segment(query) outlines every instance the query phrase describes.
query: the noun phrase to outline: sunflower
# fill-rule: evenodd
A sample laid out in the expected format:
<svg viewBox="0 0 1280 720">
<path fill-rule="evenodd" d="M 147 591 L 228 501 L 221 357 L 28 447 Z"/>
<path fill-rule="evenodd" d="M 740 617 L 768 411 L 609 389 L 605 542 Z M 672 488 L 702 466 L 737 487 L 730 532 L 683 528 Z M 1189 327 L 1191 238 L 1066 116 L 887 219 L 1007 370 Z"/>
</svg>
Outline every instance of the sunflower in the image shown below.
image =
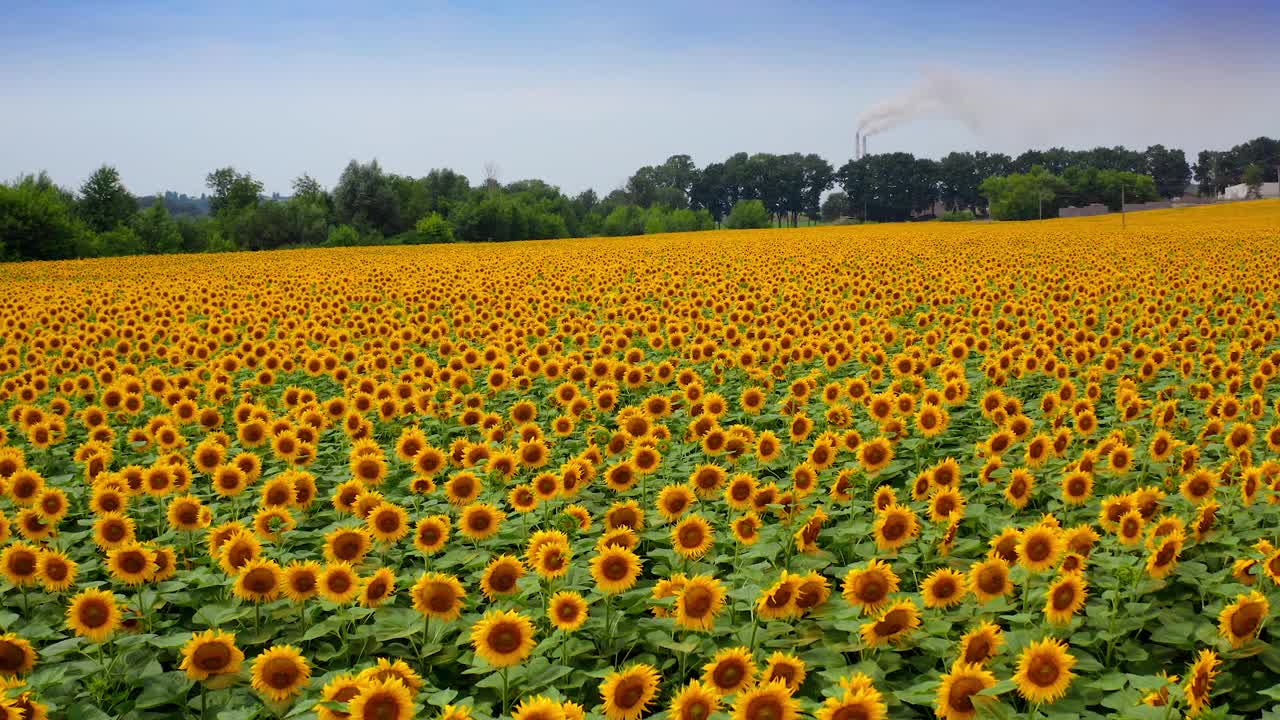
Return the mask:
<svg viewBox="0 0 1280 720">
<path fill-rule="evenodd" d="M 663 488 L 659 494 L 657 501 L 657 507 L 660 514 L 669 522 L 673 522 L 679 519 L 695 501 L 694 492 L 686 485 L 669 485 Z"/>
<path fill-rule="evenodd" d="M 913 600 L 905 599 L 893 603 L 873 621 L 865 623 L 861 626 L 860 633 L 865 644 L 870 647 L 876 647 L 885 643 L 899 643 L 921 623 L 918 609 Z"/>
<path fill-rule="evenodd" d="M 414 545 L 421 552 L 427 555 L 435 554 L 441 550 L 447 542 L 451 528 L 451 521 L 447 515 L 434 515 L 420 519 L 414 529 Z"/>
<path fill-rule="evenodd" d="M 941 683 L 938 688 L 935 704 L 935 715 L 943 720 L 970 720 L 976 716 L 979 709 L 982 705 L 996 701 L 993 697 L 978 694 L 996 685 L 996 679 L 992 673 L 980 665 L 957 662 L 950 668 L 949 672 L 941 676 Z"/>
<path fill-rule="evenodd" d="M 375 539 L 387 543 L 395 543 L 409 533 L 408 517 L 407 512 L 398 505 L 388 502 L 383 502 L 372 510 L 365 518 L 368 531 Z"/>
<path fill-rule="evenodd" d="M 697 680 L 692 680 L 673 697 L 666 716 L 671 720 L 707 720 L 720 709 L 720 698 L 716 691 L 705 683 Z"/>
<path fill-rule="evenodd" d="M 0 556 L 0 571 L 8 581 L 16 586 L 23 587 L 35 584 L 38 579 L 38 565 L 40 550 L 35 546 L 24 543 L 15 543 L 4 549 Z"/>
<path fill-rule="evenodd" d="M 261 544 L 253 533 L 237 528 L 232 535 L 223 542 L 218 551 L 218 557 L 221 568 L 229 575 L 238 574 L 243 567 L 260 556 L 262 551 Z"/>
<path fill-rule="evenodd" d="M 1062 496 L 1063 502 L 1069 505 L 1082 505 L 1093 495 L 1093 476 L 1089 473 L 1077 470 L 1068 473 L 1061 482 Z"/>
<path fill-rule="evenodd" d="M 714 536 L 709 523 L 699 515 L 693 514 L 684 519 L 671 530 L 672 545 L 676 552 L 688 559 L 698 559 L 702 557 L 710 550 L 714 543 Z"/>
<path fill-rule="evenodd" d="M 573 632 L 579 629 L 584 624 L 588 617 L 588 607 L 584 598 L 578 593 L 571 591 L 561 591 L 552 596 L 548 604 L 548 618 L 554 627 L 564 632 Z"/>
<path fill-rule="evenodd" d="M 541 695 L 536 695 L 522 700 L 513 711 L 511 720 L 568 720 L 562 704 Z"/>
<path fill-rule="evenodd" d="M 778 682 L 771 682 L 757 685 L 739 694 L 732 708 L 732 720 L 796 720 L 799 713 L 799 702 L 793 698 L 789 689 L 785 684 Z"/>
<path fill-rule="evenodd" d="M 473 540 L 483 540 L 493 536 L 497 533 L 501 523 L 506 515 L 493 506 L 487 503 L 472 503 L 463 508 L 458 521 L 459 531 L 466 537 Z"/>
<path fill-rule="evenodd" d="M 685 582 L 676 597 L 676 612 L 675 616 L 677 624 L 688 629 L 701 630 L 710 630 L 714 626 L 716 618 L 724 606 L 725 591 L 721 582 L 710 575 L 696 575 Z"/>
<path fill-rule="evenodd" d="M 421 677 L 406 663 L 402 660 L 391 660 L 387 658 L 378 657 L 374 666 L 367 668 L 359 673 L 358 678 L 363 681 L 370 682 L 378 682 L 390 679 L 397 680 L 411 691 L 415 693 L 422 689 L 424 683 Z"/>
<path fill-rule="evenodd" d="M 1033 572 L 1041 572 L 1052 568 L 1056 563 L 1062 551 L 1062 545 L 1060 531 L 1057 527 L 1041 524 L 1023 531 L 1020 537 L 1017 550 L 1018 560 L 1024 567 Z"/>
<path fill-rule="evenodd" d="M 491 610 L 473 625 L 470 637 L 474 652 L 494 667 L 503 668 L 522 662 L 530 655 L 534 646 L 534 628 L 532 622 L 524 615 L 513 611 Z"/>
<path fill-rule="evenodd" d="M 656 669 L 648 664 L 637 663 L 619 672 L 610 673 L 600 684 L 600 690 L 603 706 L 603 713 L 608 720 L 634 720 L 642 715 L 657 693 L 659 682 L 659 675 Z"/>
<path fill-rule="evenodd" d="M 886 508 L 883 512 L 879 513 L 873 527 L 873 531 L 878 548 L 885 551 L 899 549 L 916 536 L 919 531 L 919 524 L 915 514 L 910 508 L 897 504 L 893 504 Z"/>
<path fill-rule="evenodd" d="M 323 571 L 322 567 L 316 562 L 312 561 L 302 562 L 295 560 L 283 569 L 284 581 L 282 591 L 287 598 L 296 603 L 302 602 L 318 594 L 320 586 L 320 576 Z"/>
<path fill-rule="evenodd" d="M 1256 591 L 1245 594 L 1238 595 L 1234 603 L 1225 607 L 1219 615 L 1219 634 L 1230 643 L 1233 648 L 1239 648 L 1255 637 L 1262 623 L 1269 615 L 1270 605 L 1266 597 Z"/>
<path fill-rule="evenodd" d="M 997 655 L 1004 642 L 1003 631 L 999 626 L 991 622 L 987 621 L 980 624 L 963 635 L 960 642 L 958 663 L 970 665 L 984 665 Z"/>
<path fill-rule="evenodd" d="M 858 461 L 864 471 L 869 474 L 873 474 L 887 467 L 894 457 L 893 447 L 885 437 L 879 437 L 861 444 L 858 450 Z"/>
<path fill-rule="evenodd" d="M 113 577 L 124 584 L 132 586 L 139 585 L 153 579 L 157 569 L 155 551 L 135 542 L 127 543 L 109 551 L 107 557 L 107 567 Z"/>
<path fill-rule="evenodd" d="M 899 578 L 888 564 L 873 558 L 865 568 L 850 569 L 843 581 L 842 594 L 850 604 L 861 609 L 864 615 L 873 615 L 888 602 L 889 595 L 899 590 Z"/>
<path fill-rule="evenodd" d="M 286 533 L 295 528 L 297 523 L 290 511 L 281 505 L 272 507 L 264 507 L 255 514 L 253 520 L 254 531 L 259 537 L 269 541 L 280 541 Z"/>
<path fill-rule="evenodd" d="M 771 620 L 794 617 L 800 613 L 797 605 L 798 593 L 801 577 L 784 570 L 779 579 L 774 585 L 761 591 L 756 603 L 756 612 L 759 617 L 767 620 Z"/>
<path fill-rule="evenodd" d="M 1214 651 L 1206 649 L 1200 651 L 1195 661 L 1188 671 L 1184 687 L 1184 692 L 1187 703 L 1187 717 L 1192 718 L 1196 717 L 1208 707 L 1210 696 L 1215 679 L 1218 673 L 1219 658 Z"/>
<path fill-rule="evenodd" d="M 34 668 L 38 655 L 28 641 L 12 633 L 0 635 L 0 677 L 10 678 L 24 675 Z"/>
<path fill-rule="evenodd" d="M 1040 641 L 1029 644 L 1019 655 L 1016 672 L 1013 679 L 1021 696 L 1029 702 L 1041 704 L 1054 702 L 1064 695 L 1074 675 L 1071 671 L 1077 660 L 1067 652 L 1067 646 L 1057 639 L 1046 638 Z"/>
<path fill-rule="evenodd" d="M 307 683 L 311 673 L 310 667 L 297 648 L 290 645 L 274 645 L 256 657 L 252 665 L 252 687 L 271 701 L 282 702 L 301 692 Z"/>
<path fill-rule="evenodd" d="M 761 522 L 754 512 L 749 512 L 733 520 L 731 528 L 736 541 L 743 545 L 751 545 L 758 541 Z"/>
<path fill-rule="evenodd" d="M 173 498 L 170 502 L 167 509 L 167 517 L 168 523 L 173 529 L 183 531 L 192 531 L 206 528 L 211 518 L 200 499 L 192 494 Z"/>
<path fill-rule="evenodd" d="M 591 561 L 590 571 L 598 589 L 602 592 L 610 595 L 619 593 L 629 589 L 636 583 L 643 563 L 631 550 L 615 546 L 600 549 Z"/>
<path fill-rule="evenodd" d="M 751 684 L 757 672 L 750 651 L 746 647 L 721 648 L 703 668 L 702 680 L 705 686 L 722 697 L 736 693 Z"/>
<path fill-rule="evenodd" d="M 332 603 L 340 605 L 349 604 L 360 592 L 360 579 L 350 565 L 345 562 L 335 562 L 327 565 L 319 576 L 319 595 L 324 599 Z"/>
<path fill-rule="evenodd" d="M 381 680 L 365 681 L 358 686 L 358 692 L 348 701 L 348 714 L 349 718 L 388 720 L 404 720 L 414 717 L 412 696 L 408 687 L 399 679 L 393 677 Z"/>
<path fill-rule="evenodd" d="M 811 571 L 805 575 L 799 577 L 796 589 L 795 605 L 798 611 L 807 612 L 824 604 L 830 596 L 829 584 L 826 578 L 816 571 Z"/>
<path fill-rule="evenodd" d="M 980 602 L 984 603 L 1012 592 L 1013 585 L 1009 577 L 1009 566 L 1004 559 L 997 557 L 991 557 L 984 561 L 974 563 L 971 567 L 969 574 L 969 589 Z"/>
<path fill-rule="evenodd" d="M 1088 585 L 1083 576 L 1076 573 L 1067 573 L 1049 585 L 1046 594 L 1046 601 L 1044 612 L 1051 623 L 1062 625 L 1070 623 L 1073 615 L 1083 607 L 1086 601 Z"/>
<path fill-rule="evenodd" d="M 1164 578 L 1172 572 L 1178 561 L 1185 539 L 1182 532 L 1177 531 L 1163 537 L 1161 541 L 1150 550 L 1145 566 L 1147 573 L 1154 578 Z"/>
<path fill-rule="evenodd" d="M 245 654 L 235 645 L 235 634 L 212 629 L 201 633 L 192 633 L 192 638 L 181 648 L 182 660 L 179 668 L 184 671 L 191 680 L 203 682 L 214 676 L 239 673 Z"/>
<path fill-rule="evenodd" d="M 961 603 L 968 591 L 966 578 L 964 574 L 949 568 L 939 568 L 931 573 L 921 584 L 921 591 L 924 607 L 929 608 L 948 608 Z"/>
<path fill-rule="evenodd" d="M 71 601 L 66 612 L 67 618 L 67 626 L 78 636 L 85 637 L 93 642 L 103 642 L 120 626 L 121 614 L 114 595 L 110 592 L 96 589 L 87 589 L 76 595 Z"/>
<path fill-rule="evenodd" d="M 373 608 L 378 607 L 395 593 L 396 575 L 391 569 L 383 567 L 378 569 L 371 575 L 363 579 L 360 585 L 359 602 L 362 606 Z"/>
<path fill-rule="evenodd" d="M 364 528 L 348 528 L 337 528 L 325 535 L 324 557 L 330 562 L 341 562 L 355 565 L 360 563 L 371 548 L 372 540 L 368 531 Z"/>
<path fill-rule="evenodd" d="M 725 488 L 723 495 L 725 502 L 731 509 L 740 511 L 750 508 L 752 504 L 752 499 L 756 493 L 759 484 L 757 478 L 745 473 L 738 473 L 731 478 Z"/>
<path fill-rule="evenodd" d="M 481 578 L 481 592 L 491 601 L 495 601 L 498 597 L 513 594 L 517 589 L 517 581 L 526 574 L 525 567 L 517 557 L 507 554 L 493 558 L 486 567 Z"/>
<path fill-rule="evenodd" d="M 806 666 L 803 660 L 793 654 L 776 651 L 769 657 L 760 677 L 761 683 L 781 682 L 793 693 L 798 690 L 803 683 L 806 676 Z"/>
<path fill-rule="evenodd" d="M 355 675 L 351 673 L 341 673 L 325 685 L 321 692 L 321 702 L 316 704 L 313 708 L 319 720 L 348 720 L 351 716 L 349 712 L 334 710 L 331 706 L 340 705 L 349 710 L 348 704 L 351 699 L 355 697 L 366 684 Z"/>
<path fill-rule="evenodd" d="M 428 617 L 448 622 L 458 618 L 461 614 L 466 594 L 460 582 L 452 575 L 430 572 L 422 574 L 411 590 L 414 609 Z"/>
<path fill-rule="evenodd" d="M 278 564 L 270 560 L 257 559 L 247 563 L 236 577 L 233 590 L 236 597 L 249 602 L 260 603 L 273 601 L 282 593 L 283 574 Z"/>
</svg>

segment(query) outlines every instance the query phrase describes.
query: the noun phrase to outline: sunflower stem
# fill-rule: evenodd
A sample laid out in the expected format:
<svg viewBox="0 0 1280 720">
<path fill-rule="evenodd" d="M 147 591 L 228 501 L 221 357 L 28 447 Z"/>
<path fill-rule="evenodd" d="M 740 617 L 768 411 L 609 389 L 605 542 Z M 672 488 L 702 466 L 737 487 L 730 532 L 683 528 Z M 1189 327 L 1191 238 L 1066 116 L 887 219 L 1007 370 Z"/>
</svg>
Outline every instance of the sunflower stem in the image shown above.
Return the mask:
<svg viewBox="0 0 1280 720">
<path fill-rule="evenodd" d="M 429 626 L 430 616 L 424 613 L 424 619 L 422 641 L 419 653 L 419 658 L 422 669 L 422 674 L 425 679 L 427 673 L 426 652 L 429 642 Z"/>
<path fill-rule="evenodd" d="M 501 674 L 502 678 L 502 695 L 503 717 L 509 714 L 508 696 L 509 682 L 508 674 L 509 672 L 509 666 L 502 668 Z"/>
<path fill-rule="evenodd" d="M 207 705 L 206 707 L 207 696 L 205 683 L 201 682 L 200 685 L 200 716 L 201 720 L 206 720 L 207 714 Z"/>
</svg>

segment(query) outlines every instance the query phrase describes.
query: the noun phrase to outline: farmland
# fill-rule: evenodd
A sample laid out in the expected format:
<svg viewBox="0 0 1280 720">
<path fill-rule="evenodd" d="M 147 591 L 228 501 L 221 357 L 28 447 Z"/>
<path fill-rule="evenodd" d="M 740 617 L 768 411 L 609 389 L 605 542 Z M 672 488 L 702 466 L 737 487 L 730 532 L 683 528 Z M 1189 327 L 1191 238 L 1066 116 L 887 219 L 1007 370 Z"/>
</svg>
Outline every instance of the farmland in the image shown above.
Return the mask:
<svg viewBox="0 0 1280 720">
<path fill-rule="evenodd" d="M 475 245 L 343 248 L 0 264 L 0 718 L 440 718 L 744 720 L 1016 717 L 1255 717 L 1280 702 L 1280 656 L 1270 623 L 1280 598 L 1280 319 L 1280 201 L 1169 211 L 1034 223 L 937 223 L 735 231 Z"/>
</svg>

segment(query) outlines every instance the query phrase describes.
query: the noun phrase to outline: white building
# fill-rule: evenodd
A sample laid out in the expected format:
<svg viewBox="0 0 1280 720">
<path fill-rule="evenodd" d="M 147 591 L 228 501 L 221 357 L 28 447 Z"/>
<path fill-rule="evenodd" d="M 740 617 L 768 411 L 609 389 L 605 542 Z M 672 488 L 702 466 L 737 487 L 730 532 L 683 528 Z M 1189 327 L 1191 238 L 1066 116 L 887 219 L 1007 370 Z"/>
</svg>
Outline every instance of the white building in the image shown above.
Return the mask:
<svg viewBox="0 0 1280 720">
<path fill-rule="evenodd" d="M 1249 189 L 1246 184 L 1236 184 L 1238 185 L 1227 186 L 1219 197 L 1224 200 L 1242 200 L 1246 198 Z M 1275 198 L 1280 197 L 1280 183 L 1274 182 L 1269 182 L 1261 184 L 1260 193 L 1261 198 Z"/>
</svg>

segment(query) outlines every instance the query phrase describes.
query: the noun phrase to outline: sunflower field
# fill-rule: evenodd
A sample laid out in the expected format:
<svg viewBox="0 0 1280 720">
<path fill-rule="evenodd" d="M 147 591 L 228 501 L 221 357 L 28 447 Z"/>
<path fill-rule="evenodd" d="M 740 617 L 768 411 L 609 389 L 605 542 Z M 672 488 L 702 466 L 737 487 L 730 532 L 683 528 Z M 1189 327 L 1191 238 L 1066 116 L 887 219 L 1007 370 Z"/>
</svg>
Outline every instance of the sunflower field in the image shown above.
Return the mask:
<svg viewBox="0 0 1280 720">
<path fill-rule="evenodd" d="M 484 245 L 359 248 L 0 265 L 0 720 L 131 718 L 435 720 L 878 720 L 882 718 L 1280 718 L 1280 653 L 1273 621 L 1280 584 L 1280 201 L 1169 211 L 1035 223 L 956 223 L 745 231 Z"/>
</svg>

